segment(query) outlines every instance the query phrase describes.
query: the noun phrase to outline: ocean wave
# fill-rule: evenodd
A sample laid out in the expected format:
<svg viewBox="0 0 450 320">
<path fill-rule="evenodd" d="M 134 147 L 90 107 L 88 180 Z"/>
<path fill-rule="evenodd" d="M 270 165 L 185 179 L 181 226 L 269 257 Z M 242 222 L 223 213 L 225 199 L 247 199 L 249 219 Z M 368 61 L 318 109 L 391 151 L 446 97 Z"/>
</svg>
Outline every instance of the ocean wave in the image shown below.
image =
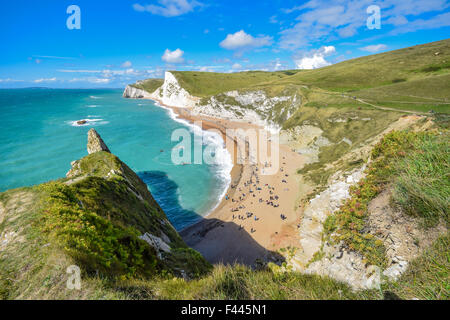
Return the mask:
<svg viewBox="0 0 450 320">
<path fill-rule="evenodd" d="M 101 99 L 101 97 L 96 96 L 92 95 L 90 96 L 89 97 L 89 98 L 94 99 Z"/>
<path fill-rule="evenodd" d="M 88 105 L 85 107 L 92 108 L 96 108 L 101 106 L 98 105 Z"/>
<path fill-rule="evenodd" d="M 65 122 L 71 126 L 75 127 L 92 126 L 108 124 L 110 122 L 103 120 L 105 119 L 79 119 L 81 120 L 69 121 Z M 84 123 L 79 123 L 82 122 Z"/>
<path fill-rule="evenodd" d="M 231 183 L 231 171 L 233 167 L 233 163 L 231 155 L 226 148 L 222 135 L 217 132 L 204 130 L 198 126 L 184 119 L 179 119 L 173 109 L 164 106 L 154 100 L 155 105 L 168 111 L 168 114 L 171 119 L 186 126 L 197 136 L 203 136 L 203 145 L 214 146 L 214 163 L 210 165 L 214 175 L 221 181 L 221 189 L 217 196 L 217 200 L 213 207 L 209 210 L 208 214 L 215 210 L 225 196 L 228 189 Z"/>
</svg>

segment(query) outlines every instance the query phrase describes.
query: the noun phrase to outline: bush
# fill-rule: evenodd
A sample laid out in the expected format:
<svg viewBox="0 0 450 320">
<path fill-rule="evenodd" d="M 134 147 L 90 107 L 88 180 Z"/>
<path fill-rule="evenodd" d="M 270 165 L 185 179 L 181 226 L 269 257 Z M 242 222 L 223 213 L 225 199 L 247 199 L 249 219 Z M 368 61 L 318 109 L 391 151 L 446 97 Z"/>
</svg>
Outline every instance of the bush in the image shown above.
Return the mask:
<svg viewBox="0 0 450 320">
<path fill-rule="evenodd" d="M 41 229 L 53 239 L 72 257 L 89 272 L 99 271 L 103 274 L 108 275 L 127 277 L 138 276 L 149 276 L 155 273 L 157 265 L 156 252 L 144 241 L 139 238 L 139 233 L 136 229 L 115 224 L 109 220 L 83 208 L 82 204 L 76 199 L 71 187 L 58 182 L 52 182 L 39 186 L 44 195 L 42 199 L 42 218 Z"/>
</svg>

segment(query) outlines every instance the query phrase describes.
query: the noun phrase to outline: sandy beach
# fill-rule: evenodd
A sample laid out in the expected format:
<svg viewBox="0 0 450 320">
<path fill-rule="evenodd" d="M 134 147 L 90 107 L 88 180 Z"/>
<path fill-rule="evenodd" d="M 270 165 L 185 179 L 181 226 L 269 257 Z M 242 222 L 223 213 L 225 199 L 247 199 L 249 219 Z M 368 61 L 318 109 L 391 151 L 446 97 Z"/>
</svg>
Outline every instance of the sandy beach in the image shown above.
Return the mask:
<svg viewBox="0 0 450 320">
<path fill-rule="evenodd" d="M 294 152 L 287 145 L 279 145 L 279 171 L 272 175 L 261 175 L 264 164 L 252 164 L 247 161 L 241 164 L 237 164 L 237 144 L 234 140 L 234 149 L 229 151 L 233 156 L 234 165 L 231 174 L 232 181 L 227 193 L 215 210 L 197 223 L 181 231 L 181 235 L 187 244 L 198 251 L 211 263 L 232 263 L 236 262 L 254 266 L 256 260 L 275 260 L 278 255 L 276 251 L 281 248 L 286 248 L 290 246 L 298 246 L 298 228 L 302 218 L 302 213 L 300 187 L 300 181 L 296 171 L 305 164 L 306 158 Z M 192 122 L 202 121 L 203 130 L 214 129 L 220 130 L 225 142 L 226 136 L 226 129 L 251 128 L 258 129 L 262 128 L 243 122 L 238 122 L 202 116 L 193 116 L 188 108 L 179 108 L 162 105 L 175 111 L 178 117 Z M 303 186 L 302 195 L 306 194 L 307 186 Z"/>
</svg>

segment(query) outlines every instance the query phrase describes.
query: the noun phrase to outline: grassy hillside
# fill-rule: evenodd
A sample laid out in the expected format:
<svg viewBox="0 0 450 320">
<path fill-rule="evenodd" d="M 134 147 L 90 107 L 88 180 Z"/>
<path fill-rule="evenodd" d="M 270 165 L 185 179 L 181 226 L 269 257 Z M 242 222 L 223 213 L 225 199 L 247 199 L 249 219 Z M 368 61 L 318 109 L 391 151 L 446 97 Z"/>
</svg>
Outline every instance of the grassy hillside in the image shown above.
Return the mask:
<svg viewBox="0 0 450 320">
<path fill-rule="evenodd" d="M 148 79 L 141 81 L 132 85 L 133 87 L 147 91 L 147 92 L 152 93 L 162 85 L 164 81 L 163 79 Z"/>
<path fill-rule="evenodd" d="M 450 65 L 450 38 L 441 41 L 359 58 L 346 61 L 320 69 L 310 70 L 292 70 L 273 72 L 254 71 L 226 74 L 202 72 L 173 72 L 183 88 L 193 95 L 204 98 L 232 90 L 248 91 L 263 89 L 271 96 L 279 95 L 288 86 L 293 86 L 304 95 L 309 97 L 305 101 L 316 105 L 337 107 L 343 104 L 356 107 L 373 104 L 372 109 L 378 106 L 401 110 L 427 112 L 431 110 L 444 113 L 450 113 L 450 87 L 449 83 Z M 359 98 L 370 104 L 354 100 Z M 320 90 L 322 94 L 310 94 Z"/>
<path fill-rule="evenodd" d="M 74 165 L 74 173 L 71 177 L 33 187 L 10 190 L 0 194 L 0 231 L 3 240 L 0 247 L 0 299 L 389 299 L 393 297 L 405 299 L 449 299 L 449 234 L 441 237 L 421 256 L 412 262 L 408 270 L 397 282 L 385 282 L 379 290 L 353 291 L 346 285 L 325 277 L 305 275 L 296 272 L 282 273 L 272 265 L 263 265 L 256 271 L 240 265 L 227 266 L 217 265 L 211 268 L 198 253 L 186 247 L 144 185 L 134 173 L 114 155 L 100 151 L 82 159 Z M 393 198 L 406 212 L 434 224 L 439 218 L 448 222 L 448 148 L 448 131 L 445 127 L 446 121 L 436 121 L 442 125 L 440 129 L 420 134 L 404 132 L 392 133 L 374 149 L 374 157 L 381 157 L 390 163 L 374 161 L 382 181 L 393 181 L 400 192 Z M 152 234 L 163 237 L 163 232 L 170 240 L 171 252 L 160 256 L 137 235 L 150 230 Z M 344 221 L 342 234 L 351 233 L 346 241 L 358 243 L 347 219 L 364 231 L 363 220 L 358 221 L 361 217 L 346 213 L 344 205 L 339 221 Z M 82 269 L 82 290 L 70 290 L 66 288 L 67 267 L 76 264 Z M 191 275 L 191 280 L 182 279 L 181 268 Z M 395 144 L 400 142 L 402 146 L 399 153 Z M 403 175 L 408 170 L 413 170 L 414 174 Z M 371 187 L 370 183 L 363 185 L 366 189 Z M 371 195 L 365 191 L 360 196 Z"/>
<path fill-rule="evenodd" d="M 200 97 L 207 97 L 228 91 L 235 90 L 255 88 L 268 83 L 272 83 L 290 76 L 300 71 L 295 70 L 293 71 L 271 72 L 253 71 L 234 73 L 214 73 L 208 72 L 182 71 L 172 71 L 182 87 L 186 89 L 192 95 Z"/>
<path fill-rule="evenodd" d="M 330 66 L 319 69 L 305 71 L 292 76 L 288 79 L 283 79 L 282 82 L 294 82 L 317 86 L 326 89 L 336 91 L 353 91 L 387 85 L 394 83 L 409 81 L 450 72 L 450 39 L 440 41 L 364 57 L 346 61 Z"/>
<path fill-rule="evenodd" d="M 129 279 L 150 279 L 156 277 L 185 276 L 193 278 L 205 273 L 210 269 L 210 265 L 199 253 L 188 247 L 182 240 L 148 190 L 146 186 L 133 171 L 115 156 L 105 151 L 100 151 L 91 154 L 74 163 L 70 177 L 28 188 L 12 190 L 0 194 L 0 232 L 5 239 L 0 250 L 0 277 L 1 297 L 6 298 L 95 298 L 98 291 L 99 280 L 108 282 Z M 65 269 L 71 265 L 78 265 L 82 271 L 82 276 L 87 286 L 86 290 L 78 293 L 65 289 Z M 163 240 L 167 246 L 168 250 L 161 250 L 140 238 L 141 234 L 150 234 Z M 61 292 L 43 293 L 45 288 L 57 289 Z M 112 297 L 106 293 L 101 293 L 101 297 Z"/>
</svg>

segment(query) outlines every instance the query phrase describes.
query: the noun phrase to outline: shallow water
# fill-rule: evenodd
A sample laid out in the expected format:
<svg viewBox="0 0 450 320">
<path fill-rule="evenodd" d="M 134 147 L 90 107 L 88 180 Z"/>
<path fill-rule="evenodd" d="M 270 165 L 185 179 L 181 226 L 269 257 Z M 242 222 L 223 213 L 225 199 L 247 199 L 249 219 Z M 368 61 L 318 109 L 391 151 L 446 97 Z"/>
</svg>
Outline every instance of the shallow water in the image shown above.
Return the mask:
<svg viewBox="0 0 450 320">
<path fill-rule="evenodd" d="M 135 100 L 122 98 L 122 90 L 95 90 L 87 89 L 73 90 L 51 89 L 15 89 L 13 90 L 0 90 L 0 112 L 1 116 L 0 147 L 0 191 L 23 186 L 28 186 L 63 177 L 70 168 L 70 162 L 81 158 L 87 154 L 86 147 L 87 131 L 92 127 L 96 129 L 105 141 L 111 151 L 142 177 L 172 223 L 178 230 L 191 224 L 209 212 L 216 206 L 221 196 L 229 184 L 231 164 L 221 145 L 222 141 L 216 136 L 208 135 L 208 141 L 218 144 L 217 157 L 224 158 L 215 165 L 200 164 L 174 165 L 171 160 L 171 150 L 180 142 L 171 140 L 172 131 L 181 128 L 189 129 L 192 141 L 202 132 L 194 129 L 188 124 L 175 120 L 169 111 L 159 107 L 149 100 Z M 81 126 L 77 125 L 76 120 L 86 119 L 87 123 Z"/>
</svg>

